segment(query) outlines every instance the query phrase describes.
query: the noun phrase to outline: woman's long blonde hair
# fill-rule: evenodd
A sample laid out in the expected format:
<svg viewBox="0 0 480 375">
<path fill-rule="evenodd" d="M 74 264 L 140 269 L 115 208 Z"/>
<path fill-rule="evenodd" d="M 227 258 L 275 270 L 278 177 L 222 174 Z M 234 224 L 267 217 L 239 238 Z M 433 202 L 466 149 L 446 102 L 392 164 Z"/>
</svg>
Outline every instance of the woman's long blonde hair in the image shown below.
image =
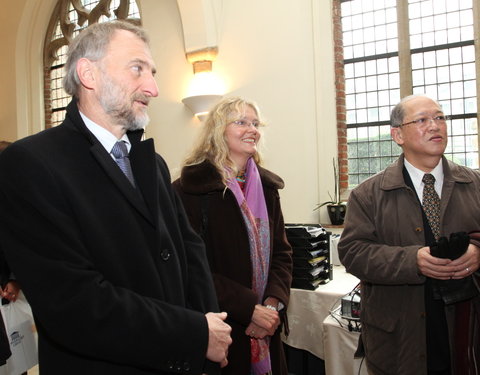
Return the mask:
<svg viewBox="0 0 480 375">
<path fill-rule="evenodd" d="M 251 107 L 259 117 L 259 110 L 256 104 L 237 97 L 228 97 L 223 99 L 210 110 L 196 145 L 184 162 L 185 167 L 199 164 L 207 160 L 214 165 L 221 176 L 223 184 L 227 187 L 227 181 L 231 176 L 235 176 L 238 172 L 236 165 L 229 156 L 229 148 L 226 141 L 225 132 L 227 125 L 244 117 L 246 105 Z M 253 157 L 258 166 L 261 164 L 261 156 L 258 150 Z"/>
</svg>

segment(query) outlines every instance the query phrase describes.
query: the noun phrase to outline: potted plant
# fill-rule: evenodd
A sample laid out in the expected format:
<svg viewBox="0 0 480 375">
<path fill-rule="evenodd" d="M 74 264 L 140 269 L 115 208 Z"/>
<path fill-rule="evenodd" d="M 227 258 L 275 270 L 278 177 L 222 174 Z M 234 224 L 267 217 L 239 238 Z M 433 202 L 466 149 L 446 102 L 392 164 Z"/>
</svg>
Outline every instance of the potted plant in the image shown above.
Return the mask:
<svg viewBox="0 0 480 375">
<path fill-rule="evenodd" d="M 330 201 L 323 202 L 317 205 L 314 210 L 317 210 L 326 205 L 328 214 L 332 225 L 339 225 L 343 224 L 346 212 L 347 207 L 345 202 L 341 200 L 340 193 L 340 184 L 339 165 L 338 160 L 336 161 L 333 157 L 334 181 L 334 194 L 333 198 L 329 191 L 328 194 L 330 198 Z"/>
</svg>

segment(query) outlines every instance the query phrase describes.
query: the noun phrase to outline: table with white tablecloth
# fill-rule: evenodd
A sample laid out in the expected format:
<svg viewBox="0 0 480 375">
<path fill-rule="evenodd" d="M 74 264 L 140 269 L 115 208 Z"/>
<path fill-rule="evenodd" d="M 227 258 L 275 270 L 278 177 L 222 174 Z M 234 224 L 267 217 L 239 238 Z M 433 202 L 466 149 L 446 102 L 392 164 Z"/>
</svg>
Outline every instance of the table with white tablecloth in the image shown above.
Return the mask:
<svg viewBox="0 0 480 375">
<path fill-rule="evenodd" d="M 328 315 L 323 322 L 323 338 L 324 350 L 325 372 L 328 375 L 367 375 L 366 363 L 362 359 L 353 357 L 356 350 L 360 332 L 348 330 L 348 321 L 338 316 L 335 320 L 334 316 Z"/>
<path fill-rule="evenodd" d="M 288 345 L 295 348 L 305 350 L 322 359 L 324 359 L 323 323 L 329 312 L 340 301 L 341 297 L 347 294 L 355 288 L 359 281 L 356 277 L 346 272 L 343 266 L 333 266 L 333 279 L 329 282 L 320 286 L 314 291 L 298 289 L 292 289 L 287 313 L 290 331 L 289 337 L 283 337 L 283 341 Z"/>
</svg>

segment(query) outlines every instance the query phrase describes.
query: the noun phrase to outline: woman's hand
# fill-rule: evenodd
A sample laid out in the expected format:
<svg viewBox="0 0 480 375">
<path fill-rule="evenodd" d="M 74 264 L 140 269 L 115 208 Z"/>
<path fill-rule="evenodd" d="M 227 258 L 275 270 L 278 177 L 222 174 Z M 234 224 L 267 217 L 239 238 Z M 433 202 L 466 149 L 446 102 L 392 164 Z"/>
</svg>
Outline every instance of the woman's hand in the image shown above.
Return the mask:
<svg viewBox="0 0 480 375">
<path fill-rule="evenodd" d="M 246 335 L 254 338 L 261 339 L 262 339 L 269 335 L 268 331 L 263 328 L 252 322 L 251 322 L 245 331 Z"/>
<path fill-rule="evenodd" d="M 259 304 L 257 304 L 254 310 L 251 321 L 256 325 L 261 328 L 262 328 L 266 331 L 269 336 L 273 335 L 280 324 L 280 320 L 279 313 L 276 311 Z"/>
</svg>

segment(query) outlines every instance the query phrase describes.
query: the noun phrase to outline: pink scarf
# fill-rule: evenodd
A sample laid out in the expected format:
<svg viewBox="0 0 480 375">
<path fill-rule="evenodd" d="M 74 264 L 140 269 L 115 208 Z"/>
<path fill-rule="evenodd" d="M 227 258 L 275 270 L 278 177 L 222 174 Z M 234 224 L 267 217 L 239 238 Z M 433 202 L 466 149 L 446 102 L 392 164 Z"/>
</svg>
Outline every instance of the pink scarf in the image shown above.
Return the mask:
<svg viewBox="0 0 480 375">
<path fill-rule="evenodd" d="M 247 161 L 246 174 L 246 181 L 243 193 L 235 178 L 229 179 L 228 186 L 235 196 L 242 213 L 249 237 L 250 255 L 252 266 L 252 289 L 258 296 L 258 304 L 262 303 L 265 290 L 268 279 L 268 274 L 270 263 L 270 238 L 268 214 L 260 176 L 255 161 L 251 158 Z M 251 346 L 251 374 L 256 375 L 263 375 L 271 372 L 271 366 L 269 348 L 269 338 L 261 339 L 250 338 Z"/>
</svg>

